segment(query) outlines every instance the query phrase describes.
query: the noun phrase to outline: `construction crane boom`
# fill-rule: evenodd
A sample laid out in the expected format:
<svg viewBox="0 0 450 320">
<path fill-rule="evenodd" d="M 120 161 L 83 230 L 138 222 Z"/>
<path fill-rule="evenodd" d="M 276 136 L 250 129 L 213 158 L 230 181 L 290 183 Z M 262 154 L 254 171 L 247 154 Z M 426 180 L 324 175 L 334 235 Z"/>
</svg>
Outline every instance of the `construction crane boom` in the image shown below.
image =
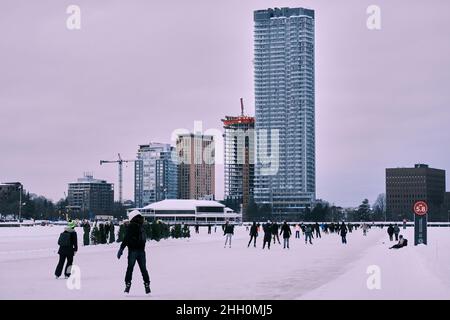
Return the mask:
<svg viewBox="0 0 450 320">
<path fill-rule="evenodd" d="M 100 160 L 100 165 L 112 163 L 116 163 L 118 164 L 119 174 L 119 202 L 122 203 L 123 203 L 123 199 L 122 195 L 123 191 L 123 163 L 128 163 L 137 161 L 139 160 L 123 160 L 121 157 L 120 153 L 118 153 L 118 160 Z"/>
</svg>

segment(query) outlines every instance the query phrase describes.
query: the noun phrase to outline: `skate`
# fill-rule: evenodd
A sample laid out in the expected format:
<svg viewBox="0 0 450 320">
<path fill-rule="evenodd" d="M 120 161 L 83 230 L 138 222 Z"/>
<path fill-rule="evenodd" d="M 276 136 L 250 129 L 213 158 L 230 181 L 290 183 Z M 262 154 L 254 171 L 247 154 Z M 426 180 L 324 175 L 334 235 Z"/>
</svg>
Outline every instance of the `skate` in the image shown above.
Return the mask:
<svg viewBox="0 0 450 320">
<path fill-rule="evenodd" d="M 150 284 L 151 283 L 144 283 L 145 291 L 146 294 L 150 294 L 151 293 Z"/>
<path fill-rule="evenodd" d="M 131 284 L 132 283 L 126 283 L 126 286 L 124 292 L 128 294 L 130 292 Z"/>
</svg>

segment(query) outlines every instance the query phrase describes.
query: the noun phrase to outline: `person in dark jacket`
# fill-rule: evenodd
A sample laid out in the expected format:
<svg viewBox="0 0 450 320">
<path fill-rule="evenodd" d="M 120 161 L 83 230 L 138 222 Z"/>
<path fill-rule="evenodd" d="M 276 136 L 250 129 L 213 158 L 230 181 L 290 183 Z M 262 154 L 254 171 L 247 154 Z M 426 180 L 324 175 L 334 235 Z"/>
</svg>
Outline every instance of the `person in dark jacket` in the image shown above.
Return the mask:
<svg viewBox="0 0 450 320">
<path fill-rule="evenodd" d="M 340 234 L 342 239 L 342 243 L 345 244 L 347 244 L 347 240 L 346 237 L 348 230 L 344 222 L 343 221 L 340 227 Z"/>
<path fill-rule="evenodd" d="M 226 238 L 224 247 L 225 249 L 228 242 L 229 244 L 229 248 L 231 248 L 232 235 L 234 234 L 234 225 L 230 224 L 227 220 L 224 227 L 224 235 Z"/>
<path fill-rule="evenodd" d="M 286 249 L 286 246 L 289 250 L 289 239 L 291 235 L 291 231 L 290 227 L 287 223 L 285 220 L 282 226 L 280 231 L 280 235 L 283 234 L 284 245 L 283 249 Z"/>
<path fill-rule="evenodd" d="M 251 225 L 249 236 L 250 234 L 250 239 L 248 243 L 248 247 L 249 247 L 253 239 L 254 243 L 254 247 L 256 248 L 256 239 L 258 236 L 258 228 L 256 222 L 253 222 L 252 227 Z"/>
<path fill-rule="evenodd" d="M 264 235 L 263 244 L 263 248 L 264 250 L 266 243 L 268 248 L 270 251 L 270 247 L 272 236 L 272 225 L 269 219 L 263 226 Z"/>
<path fill-rule="evenodd" d="M 389 226 L 387 230 L 387 232 L 389 236 L 390 241 L 393 241 L 394 227 L 393 228 L 392 224 L 389 224 Z"/>
<path fill-rule="evenodd" d="M 146 255 L 145 251 L 146 235 L 143 225 L 144 219 L 138 210 L 135 210 L 129 213 L 129 218 L 130 222 L 123 240 L 117 254 L 118 260 L 122 255 L 125 247 L 128 247 L 128 264 L 125 279 L 125 293 L 129 293 L 131 287 L 132 275 L 135 264 L 137 261 L 143 278 L 145 291 L 147 295 L 151 292 L 150 287 L 150 281 L 149 274 L 146 267 Z"/>
<path fill-rule="evenodd" d="M 86 246 L 90 245 L 90 235 L 91 227 L 89 221 L 86 220 L 83 225 L 83 245 Z"/>
<path fill-rule="evenodd" d="M 320 227 L 318 223 L 316 222 L 314 226 L 314 227 L 316 234 L 316 238 L 321 238 L 321 236 Z"/>
<path fill-rule="evenodd" d="M 305 244 L 307 244 L 308 242 L 308 238 L 310 244 L 314 244 L 312 242 L 313 235 L 313 231 L 311 226 L 309 225 L 308 224 L 305 228 Z"/>
<path fill-rule="evenodd" d="M 394 233 L 395 237 L 395 241 L 399 241 L 399 237 L 400 229 L 397 223 L 396 222 L 393 228 Z"/>
<path fill-rule="evenodd" d="M 73 261 L 74 256 L 78 249 L 77 240 L 77 234 L 75 230 L 76 224 L 74 221 L 69 221 L 68 224 L 63 233 L 61 233 L 58 241 L 59 247 L 58 253 L 59 255 L 59 261 L 56 268 L 55 272 L 56 280 L 61 276 L 64 265 L 67 259 L 66 266 L 64 270 L 65 278 L 70 277 L 71 272 L 71 268 Z"/>
<path fill-rule="evenodd" d="M 404 239 L 402 235 L 400 235 L 399 238 L 399 240 L 397 244 L 389 248 L 390 249 L 397 249 L 401 248 L 405 246 L 407 246 L 407 239 Z"/>
<path fill-rule="evenodd" d="M 109 228 L 109 243 L 114 243 L 115 241 L 115 227 L 113 222 L 111 220 L 109 223 L 110 227 Z"/>
<path fill-rule="evenodd" d="M 211 234 L 212 226 L 210 225 L 208 225 L 208 234 Z"/>
<path fill-rule="evenodd" d="M 272 225 L 272 232 L 274 245 L 276 240 L 277 240 L 279 245 L 280 244 L 282 243 L 280 242 L 278 234 L 279 226 L 275 221 Z"/>
</svg>

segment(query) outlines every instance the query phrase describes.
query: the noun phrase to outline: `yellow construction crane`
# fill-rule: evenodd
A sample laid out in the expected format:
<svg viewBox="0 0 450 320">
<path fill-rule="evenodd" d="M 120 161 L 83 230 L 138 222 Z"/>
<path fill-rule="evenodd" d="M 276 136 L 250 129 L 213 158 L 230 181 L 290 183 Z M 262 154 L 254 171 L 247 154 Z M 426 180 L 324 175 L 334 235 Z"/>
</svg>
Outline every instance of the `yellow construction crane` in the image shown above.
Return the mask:
<svg viewBox="0 0 450 320">
<path fill-rule="evenodd" d="M 116 163 L 118 164 L 119 172 L 119 202 L 122 203 L 123 203 L 123 199 L 122 195 L 123 187 L 122 188 L 123 182 L 123 163 L 126 163 L 138 161 L 139 160 L 123 160 L 121 157 L 120 152 L 118 155 L 118 160 L 100 160 L 100 165 L 106 164 L 109 163 Z"/>
</svg>

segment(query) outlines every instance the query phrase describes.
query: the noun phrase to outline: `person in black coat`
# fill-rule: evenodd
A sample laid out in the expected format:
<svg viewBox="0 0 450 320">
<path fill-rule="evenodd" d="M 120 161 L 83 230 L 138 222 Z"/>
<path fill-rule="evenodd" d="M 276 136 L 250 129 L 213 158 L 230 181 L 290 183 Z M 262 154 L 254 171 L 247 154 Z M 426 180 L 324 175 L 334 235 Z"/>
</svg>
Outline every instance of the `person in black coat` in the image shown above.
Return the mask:
<svg viewBox="0 0 450 320">
<path fill-rule="evenodd" d="M 230 224 L 227 220 L 224 226 L 224 235 L 226 238 L 224 248 L 226 247 L 227 243 L 229 243 L 229 248 L 231 248 L 232 235 L 234 234 L 234 225 Z"/>
<path fill-rule="evenodd" d="M 290 227 L 285 220 L 281 228 L 280 235 L 283 234 L 284 245 L 283 249 L 286 249 L 286 246 L 289 250 L 289 239 L 291 235 L 291 231 Z"/>
<path fill-rule="evenodd" d="M 320 225 L 316 222 L 314 226 L 315 231 L 316 235 L 316 238 L 321 238 Z"/>
<path fill-rule="evenodd" d="M 117 254 L 118 260 L 122 255 L 125 247 L 128 247 L 128 264 L 125 279 L 126 288 L 124 292 L 129 293 L 131 285 L 133 270 L 136 262 L 138 263 L 143 279 L 146 294 L 150 293 L 150 281 L 149 274 L 146 267 L 146 255 L 145 251 L 146 235 L 143 225 L 144 219 L 139 211 L 135 210 L 129 213 L 129 218 L 130 222 L 123 240 Z"/>
<path fill-rule="evenodd" d="M 78 249 L 77 240 L 77 234 L 75 230 L 76 223 L 70 220 L 66 229 L 60 235 L 58 241 L 59 248 L 58 252 L 59 256 L 59 261 L 56 268 L 55 272 L 56 280 L 61 276 L 64 265 L 67 259 L 66 266 L 64 270 L 65 277 L 68 278 L 71 273 L 71 268 L 73 261 L 74 256 Z"/>
<path fill-rule="evenodd" d="M 91 227 L 89 221 L 86 220 L 83 225 L 83 229 L 84 233 L 83 236 L 83 244 L 84 246 L 88 246 L 90 243 L 90 235 Z"/>
<path fill-rule="evenodd" d="M 280 242 L 278 234 L 279 226 L 275 221 L 272 225 L 272 227 L 273 241 L 275 245 L 275 241 L 277 240 L 279 245 L 280 244 L 282 243 Z"/>
<path fill-rule="evenodd" d="M 347 243 L 346 237 L 348 229 L 347 228 L 344 222 L 343 221 L 340 227 L 340 234 L 342 239 L 342 243 L 344 244 L 348 244 Z"/>
<path fill-rule="evenodd" d="M 394 227 L 393 228 L 392 224 L 389 224 L 389 226 L 387 230 L 387 232 L 389 236 L 390 241 L 393 241 Z"/>
<path fill-rule="evenodd" d="M 266 243 L 268 247 L 269 250 L 270 248 L 270 247 L 272 236 L 272 225 L 269 219 L 266 224 L 263 225 L 264 236 L 263 243 L 263 248 L 264 250 Z"/>
<path fill-rule="evenodd" d="M 248 247 L 249 247 L 253 239 L 254 243 L 254 247 L 256 248 L 256 239 L 258 235 L 258 227 L 256 223 L 257 222 L 253 222 L 252 227 L 251 225 L 249 236 L 250 234 L 250 239 L 248 243 Z"/>
</svg>

